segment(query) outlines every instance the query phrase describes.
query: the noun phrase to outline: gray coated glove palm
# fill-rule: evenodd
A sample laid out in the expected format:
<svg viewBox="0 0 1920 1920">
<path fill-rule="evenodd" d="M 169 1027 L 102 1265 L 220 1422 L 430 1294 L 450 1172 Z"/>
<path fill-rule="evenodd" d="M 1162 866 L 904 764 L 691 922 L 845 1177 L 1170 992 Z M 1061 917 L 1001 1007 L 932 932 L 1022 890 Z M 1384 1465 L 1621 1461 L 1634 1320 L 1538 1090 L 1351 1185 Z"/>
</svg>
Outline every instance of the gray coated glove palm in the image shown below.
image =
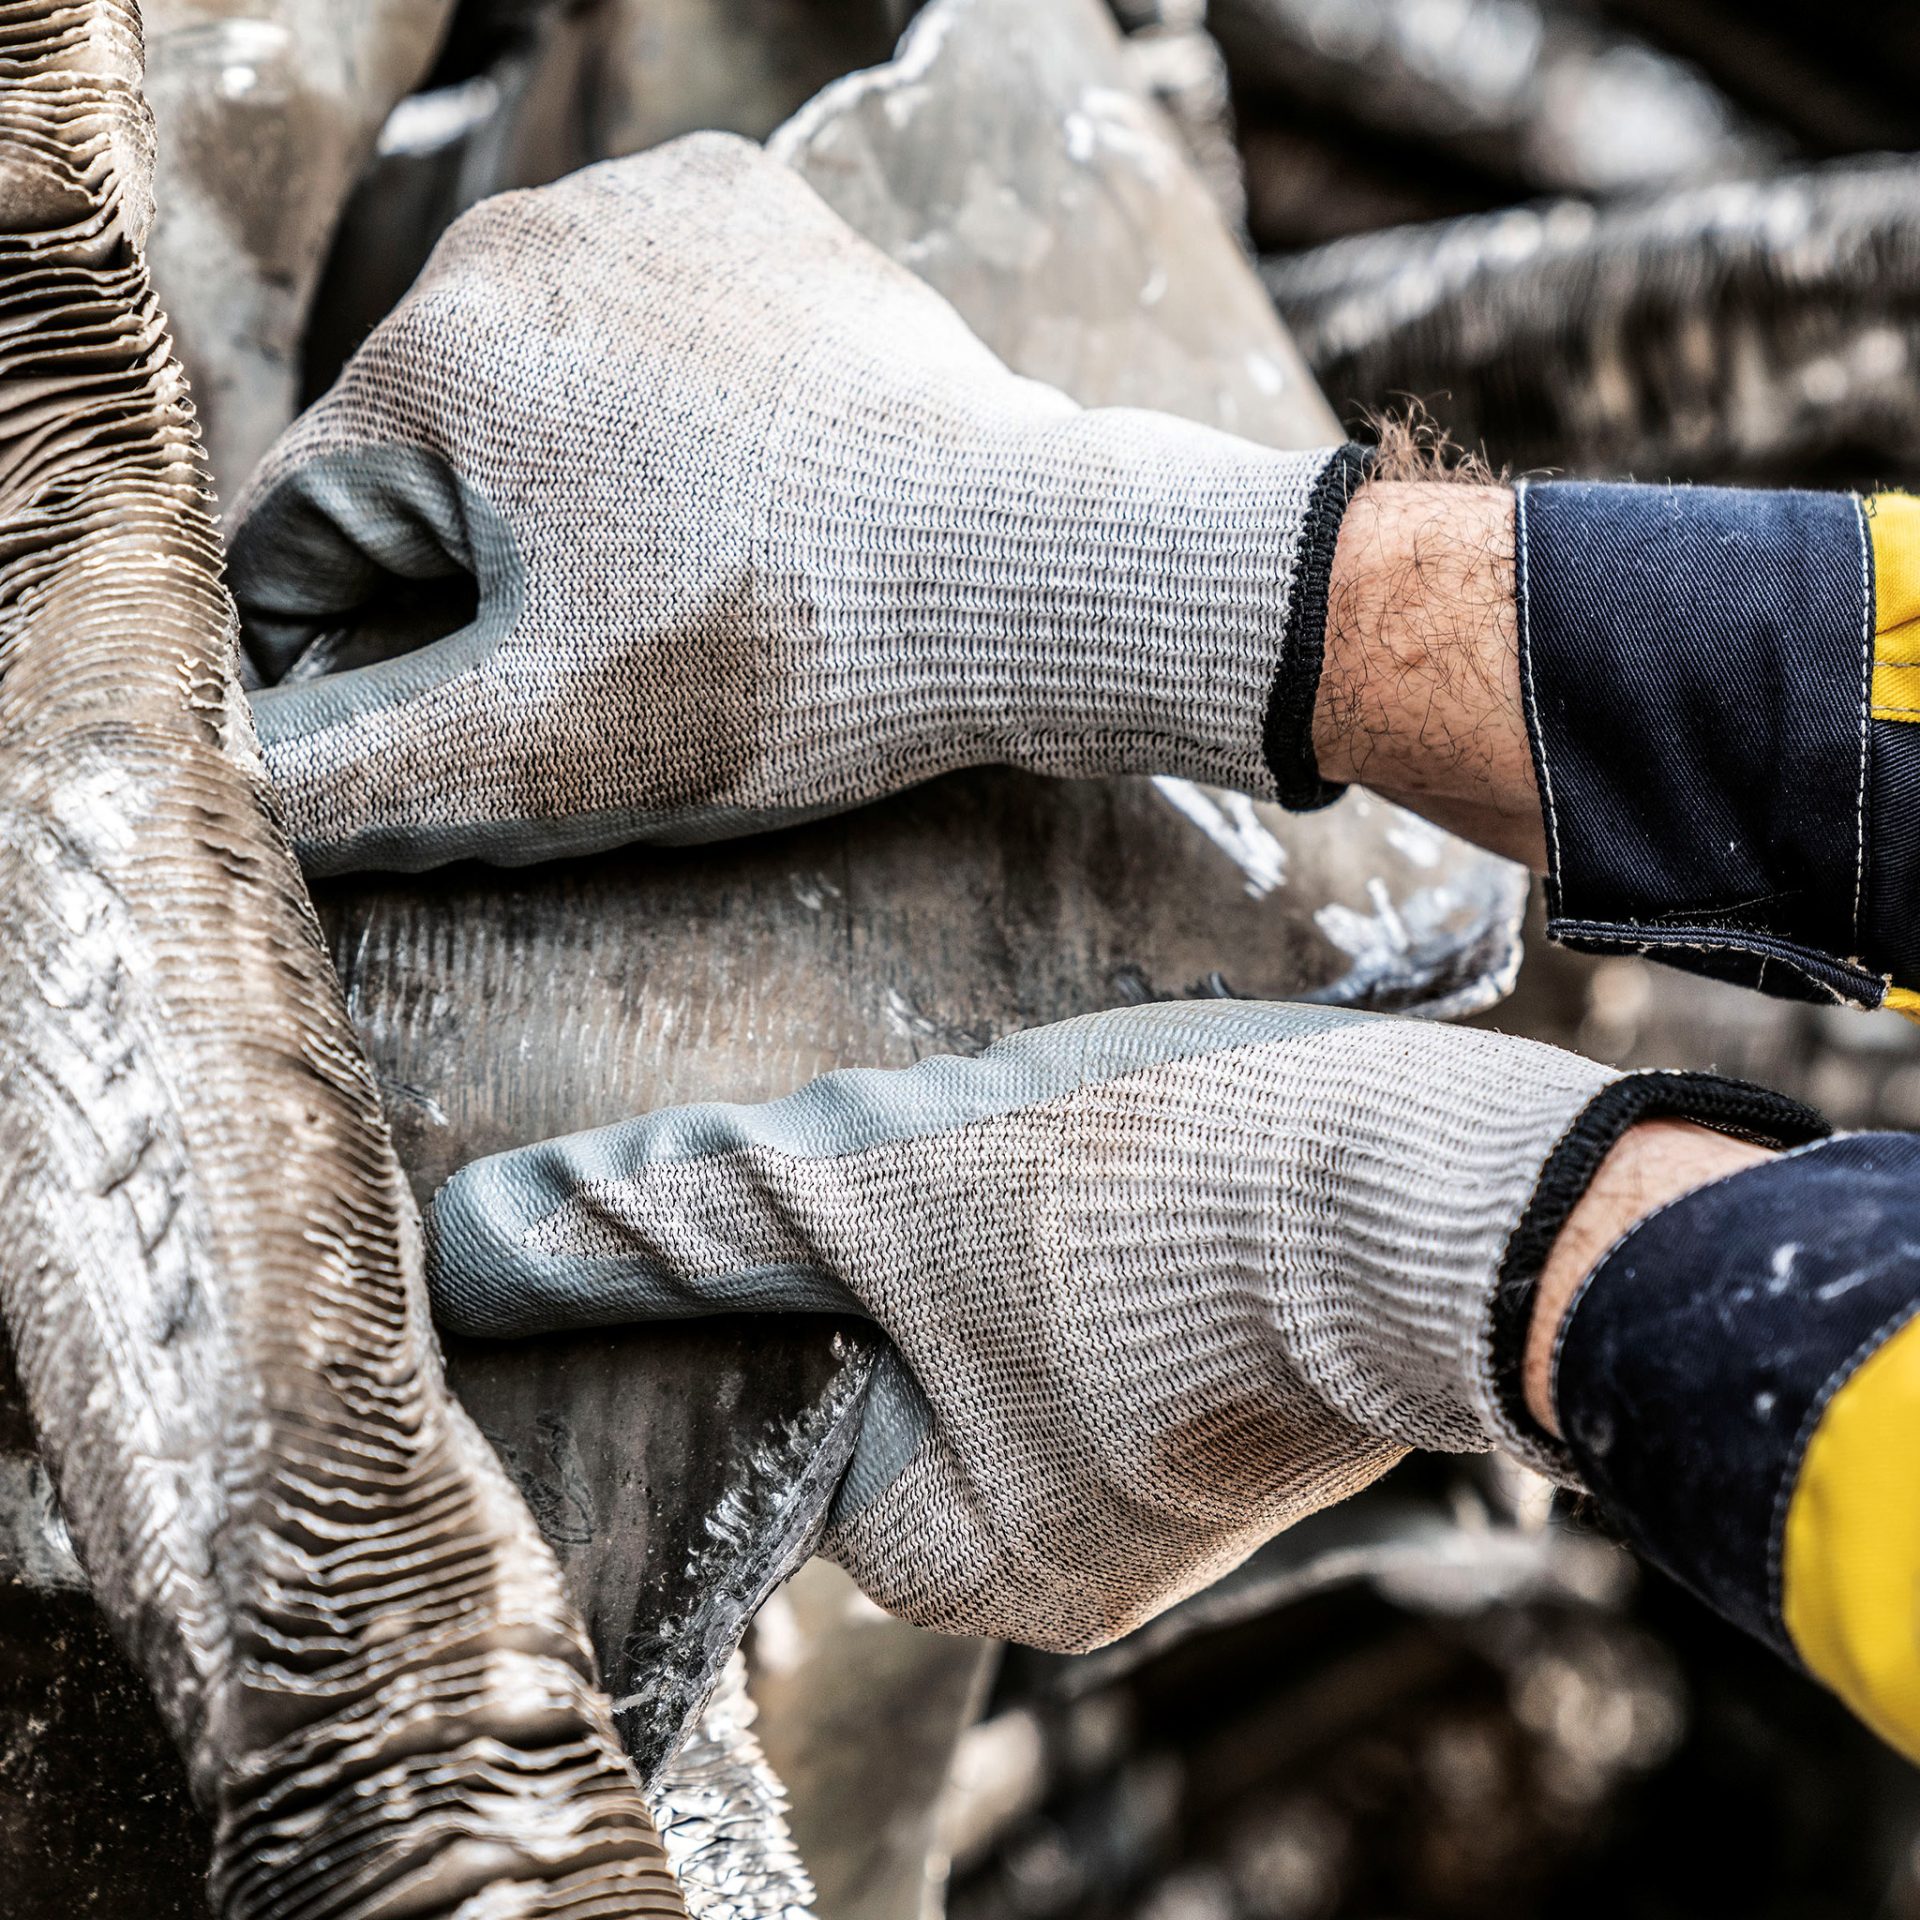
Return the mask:
<svg viewBox="0 0 1920 1920">
<path fill-rule="evenodd" d="M 414 290 L 268 457 L 237 508 L 231 573 L 254 663 L 266 682 L 397 623 L 404 588 L 465 578 L 477 593 L 468 625 L 411 653 L 269 689 L 256 703 L 264 749 L 304 861 L 321 873 L 377 864 L 412 870 L 463 856 L 514 864 L 643 838 L 694 841 L 838 810 L 958 766 L 1003 761 L 1054 774 L 1163 771 L 1307 805 L 1329 796 L 1312 771 L 1309 730 L 1327 571 L 1355 465 L 1348 453 L 1281 454 L 1150 412 L 1088 410 L 1007 370 L 936 294 L 851 233 L 799 179 L 743 141 L 699 136 L 482 205 L 449 230 Z"/>
<path fill-rule="evenodd" d="M 1556 1142 L 1614 1073 L 1523 1039 L 1314 1007 L 1188 1002 L 1100 1014 L 1006 1040 L 974 1059 L 934 1058 L 904 1072 L 838 1072 L 771 1106 L 684 1108 L 478 1162 L 448 1183 L 431 1208 L 431 1285 L 442 1322 L 480 1336 L 731 1311 L 836 1311 L 872 1319 L 892 1343 L 823 1547 L 883 1606 L 922 1624 L 1072 1649 L 1103 1642 L 1219 1576 L 1276 1531 L 1374 1479 L 1407 1448 L 1527 1447 L 1501 1414 L 1488 1348 L 1501 1257 Z"/>
</svg>

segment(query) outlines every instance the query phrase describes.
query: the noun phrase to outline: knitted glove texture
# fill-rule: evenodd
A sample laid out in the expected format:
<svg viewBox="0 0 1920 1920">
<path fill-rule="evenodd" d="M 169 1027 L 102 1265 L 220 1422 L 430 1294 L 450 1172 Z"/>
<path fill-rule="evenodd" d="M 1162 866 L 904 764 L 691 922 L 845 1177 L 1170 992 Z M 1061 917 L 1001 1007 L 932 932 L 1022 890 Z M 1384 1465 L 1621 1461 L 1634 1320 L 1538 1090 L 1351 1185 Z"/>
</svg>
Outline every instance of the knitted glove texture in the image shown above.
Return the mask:
<svg viewBox="0 0 1920 1920">
<path fill-rule="evenodd" d="M 1090 411 L 1007 370 L 936 294 L 855 235 L 794 174 L 732 137 L 698 136 L 480 206 L 449 230 L 413 291 L 265 462 L 239 506 L 231 572 L 256 670 L 272 686 L 257 701 L 262 742 L 303 858 L 313 870 L 426 867 L 461 856 L 514 864 L 641 839 L 696 841 L 840 810 L 957 766 L 1003 761 L 1054 775 L 1154 771 L 1317 805 L 1309 732 L 1327 571 L 1354 464 L 1344 451 L 1283 454 L 1147 411 Z M 432 643 L 393 654 L 430 614 L 453 586 L 466 596 Z"/>
<path fill-rule="evenodd" d="M 1555 1143 L 1614 1074 L 1568 1053 L 1505 1036 L 1314 1007 L 1179 1002 L 1104 1013 L 1012 1038 L 971 1059 L 937 1057 L 900 1072 L 838 1072 L 771 1106 L 685 1108 L 476 1163 L 444 1187 L 433 1207 L 431 1281 L 443 1322 L 482 1336 L 726 1311 L 829 1311 L 870 1318 L 893 1344 L 824 1545 L 882 1606 L 927 1625 L 1077 1649 L 1111 1638 L 1217 1577 L 1281 1527 L 1360 1488 L 1411 1447 L 1464 1450 L 1519 1443 L 1501 1413 L 1489 1356 L 1493 1292 L 1503 1253 Z"/>
</svg>

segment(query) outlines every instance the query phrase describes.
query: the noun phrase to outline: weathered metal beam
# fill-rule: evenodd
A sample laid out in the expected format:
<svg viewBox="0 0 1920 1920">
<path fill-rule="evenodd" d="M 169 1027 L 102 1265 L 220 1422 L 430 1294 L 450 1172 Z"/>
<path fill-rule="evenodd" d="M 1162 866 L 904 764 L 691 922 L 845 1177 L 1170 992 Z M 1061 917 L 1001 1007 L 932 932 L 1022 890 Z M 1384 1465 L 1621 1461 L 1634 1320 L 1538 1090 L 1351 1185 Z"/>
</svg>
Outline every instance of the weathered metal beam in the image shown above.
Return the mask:
<svg viewBox="0 0 1920 1920">
<path fill-rule="evenodd" d="M 148 92 L 158 123 L 157 217 L 148 253 L 189 379 L 217 485 L 230 497 L 298 407 L 302 343 L 317 283 L 343 207 L 393 106 L 425 78 L 454 5 L 448 0 L 147 0 Z"/>
<path fill-rule="evenodd" d="M 1521 469 L 1549 466 L 1643 477 L 1794 479 L 1838 468 L 1863 478 L 1913 472 L 1920 426 L 1920 164 L 1900 159 L 1844 162 L 1758 181 L 1718 183 L 1611 210 L 1569 201 L 1358 237 L 1264 264 L 1265 281 L 1328 392 L 1341 405 L 1387 406 L 1407 393 L 1423 398 L 1456 436 Z"/>
<path fill-rule="evenodd" d="M 152 143 L 135 0 L 0 0 L 0 1165 L 0 1306 L 33 1422 L 94 1595 L 148 1686 L 214 1834 L 210 1897 L 224 1920 L 449 1913 L 475 1897 L 501 1915 L 678 1914 L 680 1900 L 549 1553 L 481 1438 L 446 1391 L 427 1311 L 418 1222 L 265 778 L 244 696 L 196 425 L 141 254 L 151 217 Z"/>
</svg>

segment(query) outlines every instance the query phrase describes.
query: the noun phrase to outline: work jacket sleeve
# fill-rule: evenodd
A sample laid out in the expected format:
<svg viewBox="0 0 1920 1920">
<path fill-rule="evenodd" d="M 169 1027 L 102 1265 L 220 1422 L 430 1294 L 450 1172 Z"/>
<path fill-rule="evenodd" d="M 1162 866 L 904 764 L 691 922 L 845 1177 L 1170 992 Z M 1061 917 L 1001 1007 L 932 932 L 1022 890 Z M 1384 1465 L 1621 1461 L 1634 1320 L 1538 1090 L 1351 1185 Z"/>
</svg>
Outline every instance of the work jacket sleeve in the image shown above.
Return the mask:
<svg viewBox="0 0 1920 1920">
<path fill-rule="evenodd" d="M 1557 482 L 1521 486 L 1515 526 L 1522 690 L 1545 818 L 1550 936 L 1582 951 L 1643 953 L 1700 972 L 1792 997 L 1912 1010 L 1920 1004 L 1920 935 L 1907 909 L 1920 879 L 1915 800 L 1920 786 L 1920 502 L 1901 496 Z"/>
<path fill-rule="evenodd" d="M 1560 1422 L 1580 1476 L 1636 1547 L 1715 1607 L 1832 1688 L 1864 1721 L 1911 1758 L 1920 1755 L 1920 1368 L 1920 1136 L 1864 1133 L 1806 1146 L 1686 1195 L 1633 1228 L 1595 1269 L 1562 1325 L 1551 1383 Z"/>
</svg>

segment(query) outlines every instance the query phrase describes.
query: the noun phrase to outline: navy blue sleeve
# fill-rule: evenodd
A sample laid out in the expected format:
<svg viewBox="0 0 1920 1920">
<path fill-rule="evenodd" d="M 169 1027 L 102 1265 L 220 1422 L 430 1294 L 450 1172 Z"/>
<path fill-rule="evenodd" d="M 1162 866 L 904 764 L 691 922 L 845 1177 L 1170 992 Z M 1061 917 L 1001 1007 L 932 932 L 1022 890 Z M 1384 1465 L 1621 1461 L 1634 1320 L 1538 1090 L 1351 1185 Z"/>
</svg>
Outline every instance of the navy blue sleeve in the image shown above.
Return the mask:
<svg viewBox="0 0 1920 1920">
<path fill-rule="evenodd" d="M 1812 1145 L 1696 1190 L 1637 1225 L 1596 1267 L 1563 1323 L 1554 1364 L 1553 1397 L 1569 1449 L 1583 1480 L 1632 1545 L 1706 1601 L 1789 1658 L 1801 1656 L 1783 1617 L 1782 1553 L 1785 1524 L 1803 1457 L 1838 1386 L 1911 1318 L 1920 1299 L 1920 1136 L 1864 1133 Z"/>
<path fill-rule="evenodd" d="M 1518 497 L 1516 559 L 1523 689 L 1547 829 L 1549 934 L 1576 949 L 1642 952 L 1709 974 L 1792 996 L 1877 1007 L 1904 958 L 1905 916 L 1881 939 L 1869 925 L 1868 810 L 1873 791 L 1868 706 L 1874 655 L 1873 546 L 1861 500 L 1851 495 L 1561 482 L 1523 486 Z"/>
</svg>

